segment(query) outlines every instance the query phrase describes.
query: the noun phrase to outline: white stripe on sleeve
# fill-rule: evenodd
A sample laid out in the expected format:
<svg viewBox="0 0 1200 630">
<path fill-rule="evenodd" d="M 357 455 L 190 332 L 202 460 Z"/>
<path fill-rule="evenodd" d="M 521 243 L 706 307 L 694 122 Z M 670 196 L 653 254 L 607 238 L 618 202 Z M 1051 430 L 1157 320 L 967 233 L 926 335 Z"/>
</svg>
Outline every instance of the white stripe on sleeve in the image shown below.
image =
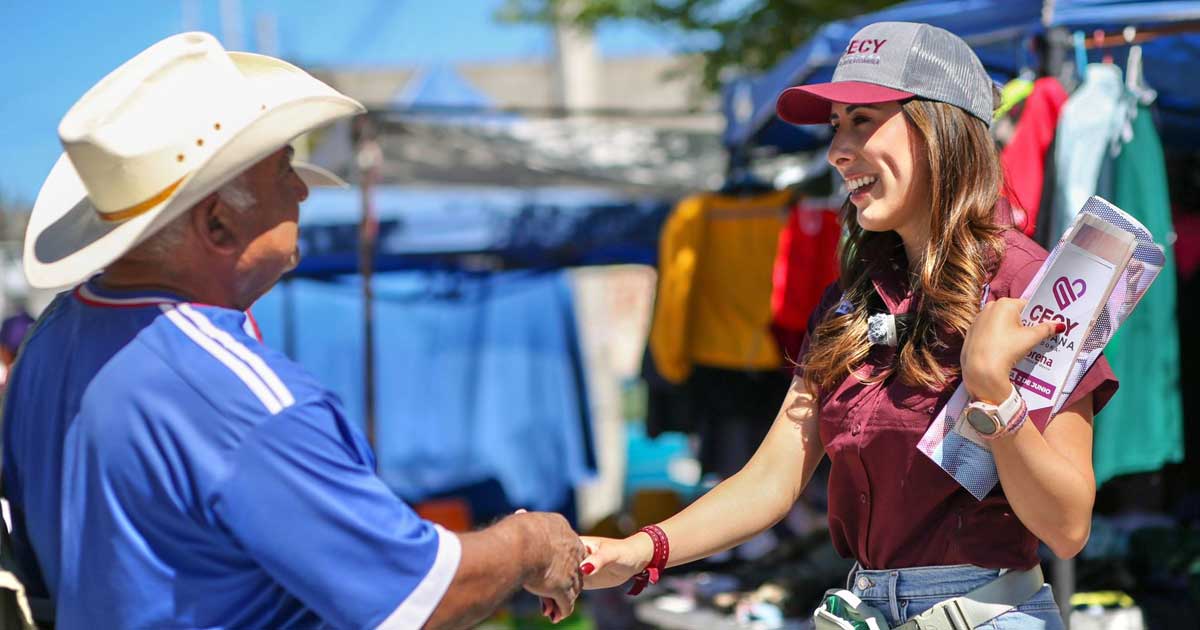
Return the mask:
<svg viewBox="0 0 1200 630">
<path fill-rule="evenodd" d="M 457 571 L 461 558 L 461 543 L 455 534 L 435 524 L 439 540 L 437 552 L 433 565 L 423 579 L 408 596 L 377 628 L 381 630 L 403 630 L 422 627 L 443 597 Z"/>
<path fill-rule="evenodd" d="M 261 357 L 231 336 L 228 332 L 217 327 L 202 313 L 196 310 L 187 304 L 181 304 L 178 309 L 185 315 L 205 334 L 219 342 L 222 346 L 244 361 L 271 390 L 285 408 L 294 403 L 294 398 L 288 389 Z"/>
<path fill-rule="evenodd" d="M 187 336 L 233 372 L 250 390 L 262 403 L 272 415 L 276 414 L 285 407 L 256 374 L 245 364 L 240 361 L 224 348 L 211 338 L 205 335 L 173 306 L 164 304 L 160 307 L 170 321 L 174 324 Z"/>
</svg>

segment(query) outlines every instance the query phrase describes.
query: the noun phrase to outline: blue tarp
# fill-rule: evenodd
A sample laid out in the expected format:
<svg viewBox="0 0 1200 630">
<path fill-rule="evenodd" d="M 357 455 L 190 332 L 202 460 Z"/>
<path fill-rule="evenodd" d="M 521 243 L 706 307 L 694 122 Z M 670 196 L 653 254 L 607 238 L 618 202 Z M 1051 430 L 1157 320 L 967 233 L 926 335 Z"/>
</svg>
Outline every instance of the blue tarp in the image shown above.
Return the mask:
<svg viewBox="0 0 1200 630">
<path fill-rule="evenodd" d="M 527 190 L 501 188 L 418 189 L 383 185 L 375 190 L 374 205 L 379 224 L 375 287 L 377 453 L 380 475 L 399 495 L 411 501 L 448 494 L 469 496 L 477 518 L 488 519 L 517 507 L 571 512 L 574 486 L 594 472 L 589 411 L 570 288 L 561 267 L 624 262 L 655 263 L 659 227 L 671 208 L 667 202 L 622 198 L 605 191 L 570 188 Z M 288 279 L 257 302 L 253 309 L 267 343 L 287 352 L 342 398 L 348 415 L 361 423 L 364 416 L 362 310 L 357 255 L 361 190 L 316 189 L 301 208 L 301 264 Z M 469 272 L 464 267 L 493 267 L 525 271 Z"/>
<path fill-rule="evenodd" d="M 492 480 L 498 481 L 510 506 L 542 510 L 561 509 L 572 501 L 572 488 L 594 472 L 589 408 L 570 288 L 564 272 L 512 272 L 489 274 L 436 271 L 406 271 L 375 276 L 377 452 L 380 476 L 401 496 L 412 501 Z M 357 277 L 326 282 L 301 278 L 277 286 L 253 307 L 266 343 L 284 349 L 341 398 L 348 416 L 360 421 L 364 417 L 362 308 Z"/>
<path fill-rule="evenodd" d="M 1200 3 L 1194 0 L 1174 1 L 1146 0 L 1058 0 L 1050 4 L 1049 11 L 1050 25 L 1073 29 L 1082 28 L 1120 28 L 1126 25 L 1151 25 L 1187 21 L 1200 20 Z"/>
<path fill-rule="evenodd" d="M 655 264 L 659 227 L 671 209 L 667 201 L 621 198 L 602 191 L 574 188 L 529 190 L 498 188 L 419 189 L 385 186 L 376 188 L 373 201 L 379 223 L 376 269 L 381 271 L 461 266 L 464 260 L 507 268 L 559 268 L 569 266 L 627 263 Z M 361 203 L 359 190 L 315 189 L 302 207 L 300 235 L 301 263 L 292 276 L 329 276 L 357 273 L 358 221 Z"/>
<path fill-rule="evenodd" d="M 1027 38 L 1051 28 L 1089 31 L 1098 27 L 1116 31 L 1128 25 L 1159 25 L 1172 22 L 1200 20 L 1200 2 L 1137 2 L 1110 0 L 1059 0 L 1044 8 L 1041 0 L 913 0 L 876 13 L 826 25 L 813 38 L 765 74 L 734 80 L 722 89 L 727 126 L 723 141 L 734 151 L 766 146 L 785 152 L 819 148 L 826 141 L 828 132 L 823 126 L 795 127 L 778 120 L 774 113 L 777 94 L 791 85 L 830 80 L 836 61 L 853 33 L 866 24 L 886 20 L 927 22 L 954 32 L 970 43 L 994 78 L 1001 82 L 1013 77 L 1024 67 L 1034 66 Z M 1183 34 L 1159 38 L 1143 45 L 1146 83 L 1159 91 L 1160 124 L 1166 145 L 1187 146 L 1200 139 L 1200 82 L 1189 80 L 1195 64 L 1200 60 L 1200 35 Z M 1124 47 L 1109 51 L 1121 66 L 1126 56 Z M 1091 61 L 1100 61 L 1104 51 L 1089 51 Z"/>
</svg>

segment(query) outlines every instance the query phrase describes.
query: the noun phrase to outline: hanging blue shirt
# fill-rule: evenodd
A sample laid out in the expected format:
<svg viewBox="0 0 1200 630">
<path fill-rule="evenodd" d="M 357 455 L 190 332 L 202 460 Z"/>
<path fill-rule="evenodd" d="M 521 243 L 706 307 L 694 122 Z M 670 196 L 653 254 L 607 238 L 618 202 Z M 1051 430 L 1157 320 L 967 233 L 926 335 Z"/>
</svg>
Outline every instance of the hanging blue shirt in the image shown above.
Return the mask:
<svg viewBox="0 0 1200 630">
<path fill-rule="evenodd" d="M 32 593 L 46 595 L 55 603 L 58 629 L 173 627 L 240 628 L 337 626 L 415 628 L 423 624 L 444 594 L 457 569 L 461 548 L 456 536 L 420 518 L 374 475 L 375 458 L 358 429 L 344 417 L 340 401 L 293 361 L 259 343 L 244 312 L 183 302 L 165 294 L 117 294 L 90 282 L 57 297 L 34 328 L 10 379 L 3 419 L 3 490 L 14 511 L 14 556 Z"/>
<path fill-rule="evenodd" d="M 589 401 L 571 288 L 566 272 L 514 271 L 481 274 L 451 271 L 410 271 L 380 274 L 374 277 L 376 322 L 376 364 L 377 457 L 379 474 L 398 495 L 417 502 L 430 496 L 498 482 L 504 496 L 488 493 L 486 502 L 471 503 L 474 517 L 487 519 L 508 508 L 558 511 L 574 499 L 574 488 L 594 475 Z M 298 279 L 263 298 L 254 308 L 271 342 L 294 334 L 294 357 L 344 398 L 350 418 L 362 417 L 362 355 L 361 300 L 355 279 L 333 282 Z"/>
</svg>

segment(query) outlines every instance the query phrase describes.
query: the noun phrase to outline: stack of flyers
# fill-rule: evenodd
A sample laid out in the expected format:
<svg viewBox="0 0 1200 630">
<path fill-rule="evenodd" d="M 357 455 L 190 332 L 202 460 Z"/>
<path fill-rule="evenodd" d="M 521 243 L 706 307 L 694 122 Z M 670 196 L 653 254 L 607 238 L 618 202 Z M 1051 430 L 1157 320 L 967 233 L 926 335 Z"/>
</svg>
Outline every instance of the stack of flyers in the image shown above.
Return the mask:
<svg viewBox="0 0 1200 630">
<path fill-rule="evenodd" d="M 1140 223 L 1100 197 L 1090 197 L 1021 296 L 1027 302 L 1021 314 L 1023 324 L 1030 325 L 1046 321 L 1063 323 L 1065 331 L 1036 345 L 1013 369 L 1009 377 L 1026 403 L 1032 420 L 1041 426 L 1062 407 L 1092 364 L 1157 276 L 1165 262 L 1164 252 Z M 918 448 L 980 500 L 998 484 L 999 477 L 987 442 L 964 420 L 962 412 L 970 398 L 961 383 L 919 442 Z"/>
</svg>

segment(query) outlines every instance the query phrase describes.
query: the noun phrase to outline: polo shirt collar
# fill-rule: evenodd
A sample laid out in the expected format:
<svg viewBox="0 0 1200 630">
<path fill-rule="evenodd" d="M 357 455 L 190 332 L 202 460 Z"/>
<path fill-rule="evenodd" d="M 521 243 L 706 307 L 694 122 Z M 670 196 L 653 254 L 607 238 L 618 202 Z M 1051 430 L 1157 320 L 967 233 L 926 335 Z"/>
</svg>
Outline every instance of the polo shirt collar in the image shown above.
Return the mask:
<svg viewBox="0 0 1200 630">
<path fill-rule="evenodd" d="M 913 293 L 909 283 L 907 268 L 907 262 L 902 247 L 897 247 L 897 251 L 891 256 L 891 260 L 885 265 L 872 267 L 869 274 L 875 289 L 885 305 L 891 314 L 902 314 L 908 312 L 912 306 Z"/>
</svg>

